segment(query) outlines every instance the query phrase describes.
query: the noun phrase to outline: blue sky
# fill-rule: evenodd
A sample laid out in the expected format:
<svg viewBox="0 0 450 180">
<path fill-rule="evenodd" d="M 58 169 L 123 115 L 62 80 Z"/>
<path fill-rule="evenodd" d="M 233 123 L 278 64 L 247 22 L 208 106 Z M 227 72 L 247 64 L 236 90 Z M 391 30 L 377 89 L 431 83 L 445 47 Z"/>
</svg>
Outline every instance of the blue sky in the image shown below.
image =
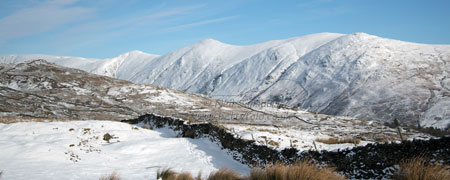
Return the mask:
<svg viewBox="0 0 450 180">
<path fill-rule="evenodd" d="M 446 0 L 301 0 L 294 1 L 234 0 L 207 1 L 189 0 L 166 1 L 148 0 L 16 0 L 1 0 L 0 5 L 0 54 L 43 54 L 97 58 L 108 58 L 133 50 L 139 50 L 154 54 L 164 54 L 207 38 L 211 38 L 234 45 L 245 45 L 321 32 L 349 33 L 362 32 L 383 37 L 421 43 L 440 44 L 450 44 L 450 1 Z"/>
</svg>

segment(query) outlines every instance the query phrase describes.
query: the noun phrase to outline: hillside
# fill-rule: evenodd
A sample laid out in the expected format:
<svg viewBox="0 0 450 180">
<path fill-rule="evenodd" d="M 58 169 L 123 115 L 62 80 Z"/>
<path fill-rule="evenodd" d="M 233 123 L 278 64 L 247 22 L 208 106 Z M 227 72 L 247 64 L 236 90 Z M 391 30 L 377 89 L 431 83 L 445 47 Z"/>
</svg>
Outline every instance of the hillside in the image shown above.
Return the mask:
<svg viewBox="0 0 450 180">
<path fill-rule="evenodd" d="M 327 114 L 349 116 L 361 119 L 391 122 L 396 119 L 405 124 L 447 128 L 450 123 L 450 115 L 446 109 L 450 109 L 450 83 L 449 76 L 450 46 L 418 44 L 382 38 L 362 33 L 348 34 L 321 33 L 282 40 L 277 40 L 249 46 L 234 46 L 211 39 L 206 39 L 197 43 L 161 56 L 147 54 L 137 51 L 129 52 L 112 59 L 91 59 L 35 55 L 6 55 L 0 57 L 0 62 L 8 63 L 43 57 L 52 62 L 65 66 L 82 69 L 94 73 L 131 81 L 137 83 L 149 83 L 190 93 L 203 94 L 218 99 L 251 103 L 279 102 L 311 111 Z"/>
<path fill-rule="evenodd" d="M 81 70 L 63 67 L 41 60 L 35 60 L 7 66 L 0 66 L 0 122 L 7 123 L 12 123 L 20 121 L 43 121 L 54 120 L 58 121 L 79 120 L 120 120 L 136 118 L 141 115 L 152 113 L 168 117 L 180 118 L 191 123 L 201 123 L 206 122 L 222 124 L 234 129 L 235 133 L 239 133 L 241 128 L 246 126 L 259 126 L 265 129 L 272 127 L 294 129 L 292 133 L 285 136 L 296 136 L 298 131 L 303 131 L 302 140 L 298 142 L 298 146 L 310 147 L 313 142 L 315 137 L 327 138 L 336 136 L 341 137 L 360 137 L 367 141 L 398 140 L 395 129 L 388 128 L 381 123 L 370 121 L 363 121 L 355 118 L 325 115 L 294 109 L 284 109 L 274 104 L 267 104 L 263 106 L 250 106 L 243 104 L 234 104 L 216 100 L 201 96 L 181 92 L 147 84 L 134 84 L 128 81 L 120 80 L 108 77 L 91 74 Z M 404 136 L 410 138 L 423 136 L 414 131 L 407 131 Z M 288 139 L 278 138 L 274 141 L 283 141 Z M 254 138 L 259 138 L 255 132 Z"/>
<path fill-rule="evenodd" d="M 105 120 L 121 120 L 129 118 L 134 118 L 142 114 L 151 112 L 155 113 L 168 114 L 178 117 L 185 117 L 182 112 L 188 112 L 202 114 L 202 112 L 208 113 L 211 111 L 221 111 L 219 106 L 220 102 L 200 96 L 185 93 L 147 84 L 134 84 L 128 81 L 120 80 L 108 77 L 88 73 L 81 70 L 63 67 L 43 60 L 36 60 L 15 64 L 11 64 L 0 66 L 0 111 L 2 117 L 17 117 L 65 119 L 75 119 L 82 120 L 86 119 Z M 239 108 L 234 108 L 235 112 L 239 112 Z"/>
</svg>

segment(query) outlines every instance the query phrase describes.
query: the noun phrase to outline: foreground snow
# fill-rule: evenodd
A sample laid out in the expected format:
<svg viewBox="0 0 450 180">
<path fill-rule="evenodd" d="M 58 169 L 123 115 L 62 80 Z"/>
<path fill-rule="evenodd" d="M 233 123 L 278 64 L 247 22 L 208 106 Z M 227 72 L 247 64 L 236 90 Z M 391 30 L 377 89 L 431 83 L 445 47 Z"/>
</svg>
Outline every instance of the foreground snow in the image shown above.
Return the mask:
<svg viewBox="0 0 450 180">
<path fill-rule="evenodd" d="M 97 179 L 103 175 L 115 171 L 124 179 L 155 179 L 157 168 L 169 167 L 176 171 L 186 171 L 196 174 L 200 171 L 205 175 L 224 166 L 243 174 L 248 174 L 248 167 L 234 160 L 215 144 L 206 139 L 197 139 L 177 138 L 175 133 L 169 129 L 149 130 L 123 123 L 110 121 L 71 121 L 69 122 L 32 122 L 8 124 L 0 124 L 0 170 L 3 170 L 2 179 Z M 109 143 L 102 139 L 107 132 L 113 136 Z"/>
</svg>

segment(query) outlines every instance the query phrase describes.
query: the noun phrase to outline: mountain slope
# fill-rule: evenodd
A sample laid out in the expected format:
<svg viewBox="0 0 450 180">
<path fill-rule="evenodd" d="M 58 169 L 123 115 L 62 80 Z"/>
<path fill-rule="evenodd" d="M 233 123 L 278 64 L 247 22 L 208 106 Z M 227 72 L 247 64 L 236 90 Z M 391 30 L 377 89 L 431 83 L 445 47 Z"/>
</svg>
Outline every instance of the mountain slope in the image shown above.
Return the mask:
<svg viewBox="0 0 450 180">
<path fill-rule="evenodd" d="M 419 123 L 425 126 L 447 127 L 450 122 L 449 102 L 450 86 L 449 71 L 450 45 L 431 45 L 411 43 L 377 37 L 362 33 L 348 34 L 321 33 L 283 40 L 279 40 L 248 46 L 234 46 L 210 39 L 206 39 L 197 43 L 161 56 L 147 54 L 137 51 L 124 54 L 118 57 L 105 60 L 47 56 L 51 61 L 61 65 L 85 70 L 94 73 L 131 81 L 137 83 L 150 83 L 191 93 L 198 93 L 221 99 L 254 103 L 278 102 L 300 107 L 312 111 L 334 115 L 343 115 L 378 121 L 392 122 L 394 118 L 411 125 Z M 26 55 L 0 56 L 0 62 L 17 62 L 41 56 Z"/>
<path fill-rule="evenodd" d="M 140 115 L 148 113 L 156 113 L 167 114 L 181 118 L 187 118 L 182 113 L 189 112 L 198 114 L 214 112 L 221 112 L 221 107 L 228 107 L 228 105 L 223 105 L 212 99 L 155 86 L 148 84 L 134 84 L 128 81 L 120 80 L 108 77 L 91 74 L 81 70 L 62 67 L 43 60 L 35 60 L 16 64 L 0 65 L 0 115 L 3 117 L 21 117 L 67 119 L 124 120 L 122 119 L 134 118 Z M 241 108 L 232 108 L 233 112 L 238 112 Z"/>
<path fill-rule="evenodd" d="M 319 48 L 304 56 L 290 67 L 275 83 L 262 94 L 257 97 L 258 101 L 276 100 L 317 112 L 336 115 L 346 115 L 371 120 L 379 120 L 391 122 L 396 118 L 400 121 L 407 122 L 411 124 L 421 121 L 421 125 L 447 127 L 450 120 L 450 92 L 448 88 L 450 82 L 447 78 L 450 70 L 450 46 L 435 46 L 410 43 L 380 38 L 362 33 L 357 33 L 339 38 Z"/>
</svg>

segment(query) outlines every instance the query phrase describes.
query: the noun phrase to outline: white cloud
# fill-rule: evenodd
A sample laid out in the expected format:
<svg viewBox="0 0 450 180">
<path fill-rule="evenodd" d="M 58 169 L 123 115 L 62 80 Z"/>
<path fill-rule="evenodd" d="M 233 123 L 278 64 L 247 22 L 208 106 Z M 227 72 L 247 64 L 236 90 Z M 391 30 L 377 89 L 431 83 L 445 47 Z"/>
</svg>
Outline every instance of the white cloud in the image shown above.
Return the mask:
<svg viewBox="0 0 450 180">
<path fill-rule="evenodd" d="M 95 10 L 91 8 L 75 7 L 70 6 L 78 0 L 49 0 L 44 2 L 43 2 L 36 6 L 22 9 L 13 13 L 10 15 L 0 19 L 0 42 L 5 42 L 11 39 L 24 37 L 35 34 L 49 31 L 59 27 L 65 24 L 80 20 L 92 16 Z"/>
<path fill-rule="evenodd" d="M 151 11 L 148 13 L 140 13 L 123 16 L 107 19 L 102 19 L 97 21 L 89 22 L 75 26 L 67 30 L 63 35 L 67 35 L 83 33 L 89 32 L 90 33 L 96 33 L 104 31 L 110 31 L 116 29 L 125 28 L 125 29 L 141 27 L 150 26 L 156 25 L 161 22 L 172 18 L 181 17 L 186 14 L 190 13 L 204 6 L 205 5 L 193 5 L 191 6 L 187 6 L 179 7 L 157 11 Z"/>
<path fill-rule="evenodd" d="M 167 28 L 163 29 L 162 32 L 168 32 L 179 31 L 184 29 L 207 24 L 219 22 L 226 21 L 240 17 L 237 15 L 234 16 L 231 16 L 219 18 L 206 20 L 192 23 L 186 24 L 181 25 Z"/>
</svg>

